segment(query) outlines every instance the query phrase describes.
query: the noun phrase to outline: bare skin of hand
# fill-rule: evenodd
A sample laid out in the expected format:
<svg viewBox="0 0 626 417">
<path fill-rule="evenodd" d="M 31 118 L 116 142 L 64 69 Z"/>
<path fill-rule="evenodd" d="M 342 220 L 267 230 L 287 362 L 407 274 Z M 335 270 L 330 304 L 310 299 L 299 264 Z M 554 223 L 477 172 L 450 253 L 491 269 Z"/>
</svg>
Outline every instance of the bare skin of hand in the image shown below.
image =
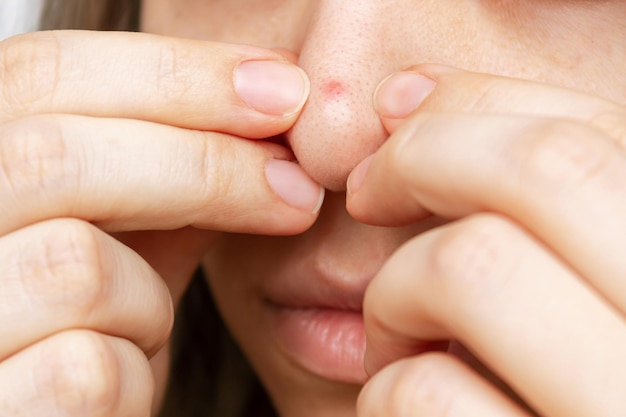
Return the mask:
<svg viewBox="0 0 626 417">
<path fill-rule="evenodd" d="M 364 306 L 368 348 L 365 365 L 372 377 L 359 399 L 360 416 L 487 416 L 526 417 L 534 413 L 544 417 L 621 416 L 625 414 L 626 334 L 626 259 L 622 253 L 625 246 L 626 110 L 619 104 L 564 88 L 423 64 L 390 78 L 378 89 L 377 108 L 391 136 L 376 154 L 359 164 L 349 179 L 348 209 L 354 217 L 366 223 L 389 226 L 413 223 L 433 214 L 450 222 L 414 238 L 395 253 L 368 288 Z M 487 377 L 434 342 L 457 340 L 498 378 Z M 414 86 L 414 97 L 401 96 L 395 83 Z M 409 112 L 397 103 L 402 100 L 416 108 Z M 504 389 L 493 382 L 502 379 L 509 388 Z"/>
<path fill-rule="evenodd" d="M 282 235 L 301 232 L 312 224 L 324 191 L 301 170 L 286 147 L 258 139 L 280 135 L 294 123 L 308 95 L 307 76 L 276 52 L 252 47 L 172 39 L 145 34 L 78 32 L 33 33 L 0 42 L 0 219 L 0 273 L 3 299 L 0 314 L 0 415 L 62 415 L 73 416 L 150 416 L 155 382 L 148 361 L 169 338 L 175 305 L 216 231 L 228 231 Z M 288 194 L 296 186 L 300 194 Z"/>
</svg>

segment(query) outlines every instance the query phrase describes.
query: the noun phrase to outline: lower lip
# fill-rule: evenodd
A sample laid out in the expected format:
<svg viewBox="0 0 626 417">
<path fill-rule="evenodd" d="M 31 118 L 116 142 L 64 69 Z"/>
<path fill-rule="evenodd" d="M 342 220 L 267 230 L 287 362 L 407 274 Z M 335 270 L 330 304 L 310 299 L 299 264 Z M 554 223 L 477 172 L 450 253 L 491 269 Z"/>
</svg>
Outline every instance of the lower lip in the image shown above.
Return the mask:
<svg viewBox="0 0 626 417">
<path fill-rule="evenodd" d="M 280 346 L 293 361 L 310 372 L 324 378 L 340 382 L 362 384 L 368 379 L 364 369 L 365 335 L 362 314 L 358 312 L 330 309 L 297 309 L 275 307 L 273 311 L 274 334 Z"/>
</svg>

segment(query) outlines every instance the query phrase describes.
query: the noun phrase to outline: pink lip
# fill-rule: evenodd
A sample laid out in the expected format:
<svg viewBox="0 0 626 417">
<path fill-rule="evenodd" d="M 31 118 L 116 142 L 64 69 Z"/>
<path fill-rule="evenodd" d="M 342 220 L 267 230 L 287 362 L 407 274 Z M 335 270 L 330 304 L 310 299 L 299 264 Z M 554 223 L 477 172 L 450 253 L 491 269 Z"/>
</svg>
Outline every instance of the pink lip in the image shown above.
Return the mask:
<svg viewBox="0 0 626 417">
<path fill-rule="evenodd" d="M 327 308 L 292 308 L 273 305 L 271 309 L 271 319 L 273 333 L 279 345 L 291 360 L 310 372 L 319 376 L 341 382 L 363 384 L 367 378 L 364 368 L 365 338 L 362 314 L 356 311 Z"/>
<path fill-rule="evenodd" d="M 291 279 L 283 279 L 266 289 L 268 297 L 270 323 L 275 339 L 288 358 L 306 370 L 321 377 L 341 382 L 362 384 L 368 379 L 364 369 L 365 335 L 362 313 L 362 304 L 366 287 L 371 277 L 360 278 L 325 274 L 318 270 L 314 270 L 307 273 L 291 275 Z"/>
<path fill-rule="evenodd" d="M 362 305 L 366 288 L 391 253 L 393 248 L 386 246 L 367 245 L 366 252 L 360 251 L 359 259 L 325 248 L 318 248 L 314 242 L 306 250 L 288 258 L 286 262 L 279 263 L 271 276 L 265 276 L 261 284 L 266 303 L 270 328 L 279 347 L 291 361 L 309 372 L 324 378 L 346 383 L 363 384 L 368 378 L 364 368 L 364 359 L 366 342 L 362 311 Z M 444 220 L 433 217 L 407 233 L 406 238 L 443 224 Z M 393 241 L 398 245 L 403 242 Z"/>
<path fill-rule="evenodd" d="M 384 256 L 372 256 L 364 263 L 345 265 L 337 262 L 331 257 L 313 256 L 316 252 L 310 252 L 293 263 L 285 264 L 269 279 L 264 282 L 263 291 L 266 297 L 269 323 L 274 340 L 289 360 L 311 373 L 327 379 L 345 383 L 362 384 L 368 379 L 364 368 L 365 336 L 362 312 L 362 305 L 366 288 L 384 260 Z"/>
</svg>

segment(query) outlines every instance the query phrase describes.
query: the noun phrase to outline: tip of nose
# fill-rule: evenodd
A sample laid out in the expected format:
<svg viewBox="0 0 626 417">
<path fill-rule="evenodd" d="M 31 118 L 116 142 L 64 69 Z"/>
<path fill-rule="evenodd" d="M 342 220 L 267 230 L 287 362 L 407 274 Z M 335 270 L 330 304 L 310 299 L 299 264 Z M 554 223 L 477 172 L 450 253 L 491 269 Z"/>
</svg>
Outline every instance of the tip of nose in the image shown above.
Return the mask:
<svg viewBox="0 0 626 417">
<path fill-rule="evenodd" d="M 371 94 L 374 87 L 350 84 L 338 78 L 327 78 L 317 82 L 313 77 L 311 95 L 298 120 L 288 134 L 288 141 L 297 159 L 310 176 L 330 191 L 345 191 L 347 178 L 352 169 L 363 159 L 376 151 L 388 136 L 372 104 Z"/>
<path fill-rule="evenodd" d="M 347 179 L 351 171 L 358 162 L 354 162 L 345 157 L 345 153 L 329 148 L 324 149 L 304 150 L 300 152 L 294 151 L 300 164 L 307 173 L 315 180 L 329 191 L 338 192 L 345 191 Z M 305 156 L 298 157 L 298 154 Z"/>
</svg>

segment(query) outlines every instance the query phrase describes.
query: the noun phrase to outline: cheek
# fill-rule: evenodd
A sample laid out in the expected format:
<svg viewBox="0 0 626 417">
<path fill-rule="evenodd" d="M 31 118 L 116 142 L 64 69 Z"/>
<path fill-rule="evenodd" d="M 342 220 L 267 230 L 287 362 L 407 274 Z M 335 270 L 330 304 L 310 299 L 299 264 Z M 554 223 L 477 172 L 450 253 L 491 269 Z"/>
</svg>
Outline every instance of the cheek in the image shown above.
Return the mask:
<svg viewBox="0 0 626 417">
<path fill-rule="evenodd" d="M 258 362 L 257 356 L 265 356 L 261 353 L 265 350 L 262 336 L 268 332 L 257 319 L 262 316 L 262 300 L 245 269 L 241 267 L 242 263 L 240 256 L 236 256 L 229 248 L 216 247 L 212 249 L 205 258 L 203 264 L 212 296 L 219 314 L 231 335 L 249 359 Z"/>
<path fill-rule="evenodd" d="M 267 245 L 263 245 L 263 239 L 259 237 L 248 238 L 242 235 L 221 234 L 207 253 L 203 260 L 203 266 L 207 274 L 208 281 L 219 309 L 225 317 L 226 321 L 236 327 L 247 326 L 241 322 L 252 321 L 249 317 L 256 317 L 251 312 L 257 312 L 263 309 L 265 305 L 264 296 L 262 292 L 263 277 L 267 275 L 276 257 L 266 251 Z"/>
<path fill-rule="evenodd" d="M 531 0 L 526 2 L 519 2 L 498 0 L 489 2 L 491 6 L 482 13 L 493 23 L 483 27 L 488 28 L 495 49 L 486 60 L 490 67 L 483 71 L 538 81 L 578 90 L 624 103 L 626 99 L 626 80 L 621 69 L 626 65 L 626 27 L 626 2 L 620 1 L 594 2 L 544 1 Z M 492 22 L 499 16 L 507 16 L 498 25 Z"/>
<path fill-rule="evenodd" d="M 256 1 L 192 0 L 143 0 L 141 22 L 142 31 L 164 35 L 218 41 L 229 43 L 240 43 L 271 48 L 284 48 L 290 50 L 297 50 L 302 42 L 312 2 L 304 0 L 300 1 L 269 0 L 260 2 Z"/>
<path fill-rule="evenodd" d="M 238 256 L 237 251 L 227 245 L 220 244 L 218 240 L 204 258 L 203 266 L 206 272 L 208 281 L 215 299 L 216 303 L 221 311 L 227 311 L 229 316 L 231 314 L 236 314 L 239 309 L 233 309 L 232 305 L 242 306 L 246 306 L 244 298 L 250 298 L 250 293 L 249 286 L 251 285 L 247 277 L 250 277 L 241 266 L 242 262 L 240 255 Z M 229 309 L 234 311 L 229 313 Z"/>
</svg>

